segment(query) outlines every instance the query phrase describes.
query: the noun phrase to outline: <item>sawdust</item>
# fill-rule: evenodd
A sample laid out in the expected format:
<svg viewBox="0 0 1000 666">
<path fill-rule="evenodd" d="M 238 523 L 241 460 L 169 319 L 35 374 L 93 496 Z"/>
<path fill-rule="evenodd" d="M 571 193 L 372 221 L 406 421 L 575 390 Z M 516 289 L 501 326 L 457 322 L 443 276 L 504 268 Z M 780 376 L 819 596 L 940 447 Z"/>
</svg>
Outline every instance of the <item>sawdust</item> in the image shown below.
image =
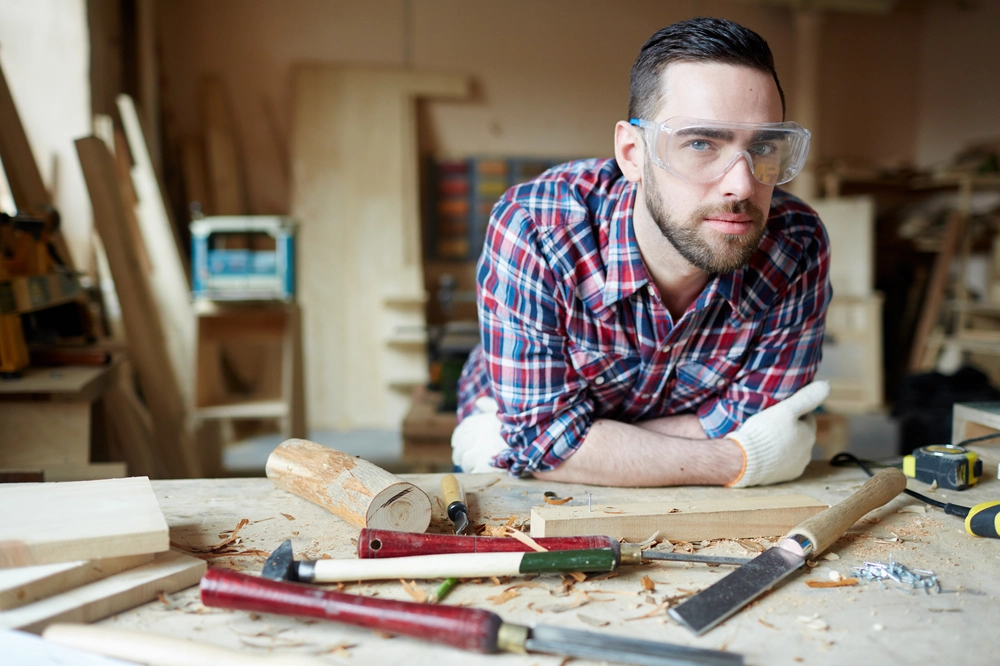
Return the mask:
<svg viewBox="0 0 1000 666">
<path fill-rule="evenodd" d="M 573 499 L 573 497 L 562 498 L 558 499 L 549 497 L 544 497 L 545 503 L 551 505 L 563 505 L 567 503 Z"/>
<path fill-rule="evenodd" d="M 505 527 L 507 536 L 509 536 L 519 541 L 527 546 L 537 552 L 548 552 L 548 549 L 540 545 L 532 538 L 528 535 L 518 530 L 509 527 Z"/>
<path fill-rule="evenodd" d="M 582 622 L 591 626 L 597 627 L 601 627 L 606 626 L 610 624 L 610 621 L 602 620 L 577 613 L 577 618 Z"/>
<path fill-rule="evenodd" d="M 333 654 L 333 655 L 345 658 L 350 658 L 351 656 L 349 649 L 357 647 L 357 644 L 351 643 L 345 641 L 328 648 L 323 651 L 322 654 Z"/>
<path fill-rule="evenodd" d="M 665 612 L 670 606 L 670 601 L 664 601 L 659 604 L 652 610 L 640 616 L 625 618 L 625 621 L 632 621 L 646 619 L 650 618 Z"/>
<path fill-rule="evenodd" d="M 280 514 L 289 521 L 294 521 L 295 517 L 289 514 L 283 513 Z"/>
<path fill-rule="evenodd" d="M 653 580 L 647 575 L 642 577 L 642 585 L 644 590 L 649 591 L 655 591 L 655 584 Z"/>
<path fill-rule="evenodd" d="M 428 597 L 424 590 L 417 586 L 415 580 L 408 582 L 404 579 L 400 579 L 400 582 L 407 593 L 416 603 L 427 603 Z"/>
<path fill-rule="evenodd" d="M 503 591 L 500 595 L 490 596 L 486 597 L 487 600 L 492 601 L 494 605 L 500 605 L 521 595 L 517 587 L 513 586 Z"/>
</svg>

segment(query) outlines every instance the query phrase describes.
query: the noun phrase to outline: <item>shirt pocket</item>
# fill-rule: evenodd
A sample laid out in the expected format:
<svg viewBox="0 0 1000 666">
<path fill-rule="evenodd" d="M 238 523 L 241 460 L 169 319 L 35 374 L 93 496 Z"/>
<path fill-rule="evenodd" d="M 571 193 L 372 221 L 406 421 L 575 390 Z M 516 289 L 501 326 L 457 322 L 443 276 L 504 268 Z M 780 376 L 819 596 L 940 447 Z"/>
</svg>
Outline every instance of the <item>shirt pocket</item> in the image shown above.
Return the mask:
<svg viewBox="0 0 1000 666">
<path fill-rule="evenodd" d="M 676 369 L 676 382 L 673 388 L 672 398 L 678 410 L 696 409 L 708 399 L 722 394 L 735 379 L 742 365 L 741 357 L 718 356 L 687 359 L 678 362 Z"/>
<path fill-rule="evenodd" d="M 597 351 L 572 345 L 569 353 L 574 368 L 587 385 L 587 392 L 594 400 L 598 408 L 597 414 L 606 414 L 616 409 L 630 393 L 637 380 L 640 368 L 640 358 L 636 356 Z"/>
</svg>

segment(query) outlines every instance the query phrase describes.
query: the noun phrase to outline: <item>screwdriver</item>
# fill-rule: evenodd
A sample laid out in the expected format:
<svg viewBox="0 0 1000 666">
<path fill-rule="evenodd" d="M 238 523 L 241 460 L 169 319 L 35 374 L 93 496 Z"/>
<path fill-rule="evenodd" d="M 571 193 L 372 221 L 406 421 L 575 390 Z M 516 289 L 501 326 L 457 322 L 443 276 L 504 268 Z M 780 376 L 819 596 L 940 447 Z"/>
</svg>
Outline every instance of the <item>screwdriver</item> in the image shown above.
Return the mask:
<svg viewBox="0 0 1000 666">
<path fill-rule="evenodd" d="M 446 474 L 441 481 L 441 490 L 448 517 L 454 523 L 454 534 L 462 534 L 468 526 L 468 510 L 465 495 L 456 476 L 452 474 Z"/>
</svg>

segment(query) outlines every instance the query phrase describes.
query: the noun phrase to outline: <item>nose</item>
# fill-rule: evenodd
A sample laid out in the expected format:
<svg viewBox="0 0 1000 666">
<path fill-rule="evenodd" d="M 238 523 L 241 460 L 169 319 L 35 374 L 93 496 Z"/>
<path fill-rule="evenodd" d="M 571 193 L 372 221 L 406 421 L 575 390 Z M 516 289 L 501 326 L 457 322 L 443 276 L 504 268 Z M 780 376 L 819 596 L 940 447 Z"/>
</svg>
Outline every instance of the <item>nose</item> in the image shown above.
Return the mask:
<svg viewBox="0 0 1000 666">
<path fill-rule="evenodd" d="M 754 175 L 752 161 L 748 153 L 742 151 L 734 155 L 721 180 L 720 184 L 726 197 L 733 197 L 739 201 L 749 198 L 758 182 Z"/>
</svg>

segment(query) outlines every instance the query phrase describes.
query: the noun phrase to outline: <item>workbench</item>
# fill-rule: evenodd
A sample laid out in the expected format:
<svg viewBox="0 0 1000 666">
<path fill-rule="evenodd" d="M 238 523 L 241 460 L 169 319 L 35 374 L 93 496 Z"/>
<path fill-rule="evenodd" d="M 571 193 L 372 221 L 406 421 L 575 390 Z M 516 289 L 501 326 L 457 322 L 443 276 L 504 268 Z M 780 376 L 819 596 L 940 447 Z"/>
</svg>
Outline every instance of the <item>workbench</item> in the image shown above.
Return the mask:
<svg viewBox="0 0 1000 666">
<path fill-rule="evenodd" d="M 752 664 L 813 664 L 994 663 L 1000 648 L 1000 606 L 996 599 L 1000 577 L 1000 541 L 967 536 L 960 520 L 901 496 L 862 519 L 828 551 L 840 559 L 818 559 L 813 569 L 806 569 L 698 639 L 666 616 L 664 600 L 688 595 L 723 577 L 730 567 L 663 562 L 619 569 L 618 575 L 575 583 L 564 597 L 562 575 L 542 575 L 499 600 L 504 591 L 525 579 L 467 582 L 456 587 L 443 603 L 489 609 L 510 622 L 543 624 L 739 652 Z M 367 664 L 560 665 L 562 657 L 541 655 L 486 656 L 333 623 L 205 608 L 195 587 L 102 621 L 102 625 L 181 637 L 257 653 L 317 655 L 333 664 Z M 274 487 L 268 479 L 153 481 L 153 487 L 169 524 L 172 544 L 187 551 L 206 551 L 220 544 L 244 517 L 250 522 L 240 529 L 235 554 L 203 554 L 211 565 L 258 573 L 265 557 L 285 539 L 292 538 L 297 558 L 355 558 L 357 530 L 317 506 Z M 733 489 L 690 487 L 658 489 L 621 489 L 514 479 L 502 474 L 458 475 L 467 492 L 472 524 L 504 525 L 513 515 L 525 531 L 531 507 L 542 503 L 545 490 L 573 499 L 571 503 L 586 506 L 590 491 L 594 509 L 620 502 L 715 499 L 803 493 L 833 505 L 859 488 L 866 478 L 861 470 L 813 463 L 798 481 L 765 488 Z M 805 580 L 829 580 L 832 569 L 850 577 L 852 567 L 867 561 L 887 561 L 890 556 L 909 567 L 934 571 L 939 577 L 943 593 L 910 592 L 873 582 L 838 588 L 809 588 Z M 968 505 L 1000 496 L 995 470 L 977 487 L 964 492 L 935 490 L 933 498 Z M 429 532 L 449 532 L 450 524 L 438 498 L 441 474 L 403 476 L 427 492 L 435 507 Z M 767 543 L 760 539 L 692 544 L 703 554 L 750 556 Z M 393 599 L 412 600 L 399 581 L 345 585 L 344 591 Z M 429 594 L 440 581 L 416 581 Z M 644 576 L 655 583 L 654 591 L 644 590 Z"/>
</svg>

